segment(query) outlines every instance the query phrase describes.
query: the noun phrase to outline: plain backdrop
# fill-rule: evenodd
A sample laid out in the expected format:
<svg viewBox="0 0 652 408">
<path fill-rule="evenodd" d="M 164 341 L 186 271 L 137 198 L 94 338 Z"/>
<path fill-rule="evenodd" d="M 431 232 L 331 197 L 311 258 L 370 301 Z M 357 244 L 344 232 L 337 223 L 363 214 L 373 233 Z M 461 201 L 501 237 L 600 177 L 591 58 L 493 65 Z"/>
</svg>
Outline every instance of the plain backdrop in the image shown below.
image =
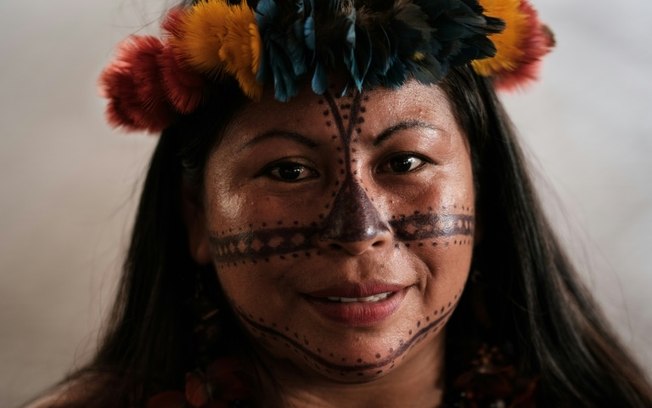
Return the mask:
<svg viewBox="0 0 652 408">
<path fill-rule="evenodd" d="M 90 0 L 0 0 L 0 407 L 16 406 L 84 362 L 94 348 L 102 318 L 110 304 L 132 220 L 141 180 L 156 137 L 137 134 L 127 135 L 110 130 L 103 119 L 104 101 L 98 97 L 95 78 L 111 57 L 116 43 L 130 33 L 158 32 L 158 20 L 170 2 L 147 0 L 94 1 Z M 576 259 L 587 282 L 624 341 L 650 373 L 652 365 L 652 299 L 652 159 L 652 46 L 652 2 L 641 0 L 575 2 L 564 0 L 539 0 L 534 3 L 556 34 L 559 46 L 544 62 L 541 81 L 520 93 L 504 95 L 504 101 L 522 135 L 538 176 L 538 185 L 555 224 Z"/>
</svg>

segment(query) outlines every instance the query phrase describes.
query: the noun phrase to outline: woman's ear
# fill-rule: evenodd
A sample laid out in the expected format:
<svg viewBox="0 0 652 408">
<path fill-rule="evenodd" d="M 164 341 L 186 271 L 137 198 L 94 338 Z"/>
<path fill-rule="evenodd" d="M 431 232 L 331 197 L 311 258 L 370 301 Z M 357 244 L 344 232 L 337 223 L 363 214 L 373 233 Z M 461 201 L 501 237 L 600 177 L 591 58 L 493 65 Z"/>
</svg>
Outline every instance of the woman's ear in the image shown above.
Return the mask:
<svg viewBox="0 0 652 408">
<path fill-rule="evenodd" d="M 206 218 L 201 198 L 194 189 L 184 186 L 182 194 L 182 211 L 188 237 L 189 252 L 194 261 L 201 265 L 207 264 L 211 261 L 208 232 L 206 226 Z"/>
</svg>

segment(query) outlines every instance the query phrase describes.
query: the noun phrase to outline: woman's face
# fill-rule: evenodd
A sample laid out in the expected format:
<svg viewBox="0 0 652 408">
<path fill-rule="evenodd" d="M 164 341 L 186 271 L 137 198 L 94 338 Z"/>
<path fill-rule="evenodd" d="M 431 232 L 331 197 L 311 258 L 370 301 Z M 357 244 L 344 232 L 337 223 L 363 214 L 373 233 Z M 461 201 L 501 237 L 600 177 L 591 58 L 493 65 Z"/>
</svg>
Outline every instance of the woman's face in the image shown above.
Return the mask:
<svg viewBox="0 0 652 408">
<path fill-rule="evenodd" d="M 195 259 L 213 263 L 224 291 L 234 311 L 265 356 L 309 375 L 318 375 L 342 382 L 361 382 L 383 376 L 403 365 L 414 363 L 442 344 L 442 328 L 458 302 L 469 272 L 474 236 L 474 192 L 469 148 L 444 93 L 439 88 L 411 82 L 397 90 L 373 90 L 340 97 L 336 91 L 318 97 L 308 90 L 287 104 L 268 99 L 252 104 L 238 114 L 209 158 L 205 175 L 205 190 L 200 225 L 195 231 Z"/>
</svg>

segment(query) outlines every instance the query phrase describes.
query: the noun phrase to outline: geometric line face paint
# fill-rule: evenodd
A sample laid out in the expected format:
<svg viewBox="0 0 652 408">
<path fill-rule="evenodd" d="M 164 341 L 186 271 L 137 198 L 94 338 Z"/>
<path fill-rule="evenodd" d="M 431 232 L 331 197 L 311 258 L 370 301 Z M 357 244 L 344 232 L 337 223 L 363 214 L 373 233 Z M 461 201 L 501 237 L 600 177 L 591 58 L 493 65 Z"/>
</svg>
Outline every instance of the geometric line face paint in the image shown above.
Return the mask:
<svg viewBox="0 0 652 408">
<path fill-rule="evenodd" d="M 344 243 L 349 242 L 359 242 L 371 239 L 388 230 L 389 227 L 378 212 L 359 181 L 353 177 L 354 173 L 352 166 L 354 150 L 351 146 L 353 132 L 357 129 L 357 125 L 365 120 L 361 115 L 361 104 L 362 94 L 356 91 L 351 102 L 339 104 L 331 94 L 325 93 L 324 98 L 329 107 L 329 111 L 337 127 L 342 150 L 344 154 L 342 159 L 344 165 L 343 172 L 344 178 L 333 201 L 331 210 L 323 223 L 320 239 Z M 348 126 L 345 125 L 345 119 L 348 119 Z"/>
<path fill-rule="evenodd" d="M 416 360 L 438 359 L 445 327 L 452 315 L 467 278 L 475 232 L 472 186 L 466 151 L 457 149 L 461 144 L 456 129 L 448 126 L 448 113 L 427 109 L 403 111 L 385 99 L 374 100 L 373 92 L 338 96 L 328 94 L 304 104 L 306 117 L 273 117 L 238 134 L 244 141 L 262 131 L 280 128 L 279 133 L 295 133 L 313 143 L 272 142 L 244 157 L 261 155 L 249 166 L 245 160 L 231 167 L 238 154 L 221 157 L 232 170 L 246 169 L 246 176 L 233 185 L 232 197 L 215 203 L 219 206 L 209 236 L 212 259 L 230 309 L 254 345 L 276 359 L 289 361 L 299 376 L 305 371 L 345 383 L 368 382 L 390 374 L 410 372 Z M 323 293 L 316 296 L 304 292 L 319 290 L 338 292 L 336 297 L 361 296 L 369 293 L 349 293 L 377 283 L 396 285 L 404 289 L 383 293 L 386 299 L 359 300 L 378 304 L 342 305 Z M 290 163 L 310 168 L 312 176 L 297 184 L 276 184 L 304 179 L 278 171 Z M 398 127 L 416 114 L 425 121 L 419 125 L 440 132 Z M 416 172 L 413 157 L 421 159 L 420 172 Z M 403 155 L 410 160 L 411 166 L 402 166 Z M 243 203 L 231 210 L 230 203 Z M 254 180 L 254 173 L 266 178 Z M 407 371 L 394 370 L 399 367 L 408 367 Z"/>
<path fill-rule="evenodd" d="M 394 228 L 395 233 L 398 239 L 402 241 L 409 241 L 422 240 L 431 238 L 457 236 L 455 235 L 469 236 L 473 236 L 474 222 L 474 218 L 472 215 L 458 214 L 416 214 L 389 222 Z"/>
<path fill-rule="evenodd" d="M 232 234 L 210 233 L 210 246 L 214 261 L 226 265 L 247 262 L 269 261 L 270 257 L 290 255 L 294 257 L 303 255 L 309 256 L 325 241 L 344 243 L 366 241 L 388 230 L 398 242 L 446 238 L 456 236 L 473 237 L 474 218 L 469 208 L 462 207 L 464 212 L 445 210 L 443 214 L 434 213 L 430 207 L 427 212 L 396 216 L 389 220 L 383 219 L 366 193 L 353 168 L 356 149 L 352 146 L 361 132 L 360 124 L 364 122 L 363 114 L 366 110 L 362 103 L 363 95 L 357 91 L 348 100 L 338 100 L 327 92 L 319 102 L 329 109 L 323 110 L 327 128 L 336 130 L 332 137 L 338 152 L 341 167 L 332 200 L 325 207 L 329 209 L 328 214 L 320 214 L 319 220 L 308 225 L 296 225 L 289 227 L 251 229 Z M 464 239 L 455 242 L 471 243 L 472 239 Z"/>
<path fill-rule="evenodd" d="M 246 260 L 254 261 L 276 256 L 312 250 L 317 248 L 317 241 L 324 236 L 324 227 L 314 226 L 305 227 L 284 227 L 252 230 L 240 233 L 220 236 L 213 234 L 210 239 L 214 260 L 221 263 L 228 263 Z M 404 242 L 460 236 L 472 237 L 474 233 L 474 216 L 467 214 L 445 214 L 419 213 L 394 219 L 389 221 L 390 228 L 396 238 Z"/>
<path fill-rule="evenodd" d="M 243 322 L 249 326 L 256 332 L 267 335 L 277 341 L 283 342 L 287 345 L 296 349 L 319 366 L 326 369 L 342 374 L 351 373 L 360 373 L 365 371 L 374 370 L 374 371 L 393 364 L 409 350 L 413 346 L 423 339 L 427 334 L 438 329 L 450 316 L 457 306 L 457 301 L 454 303 L 449 303 L 447 307 L 441 309 L 436 311 L 438 317 L 430 321 L 428 324 L 420 325 L 419 329 L 411 332 L 411 337 L 405 341 L 403 341 L 387 355 L 373 362 L 359 362 L 355 364 L 340 364 L 332 361 L 324 357 L 319 353 L 304 346 L 299 337 L 293 338 L 289 333 L 287 334 L 276 328 L 257 321 L 255 319 L 236 309 Z"/>
</svg>

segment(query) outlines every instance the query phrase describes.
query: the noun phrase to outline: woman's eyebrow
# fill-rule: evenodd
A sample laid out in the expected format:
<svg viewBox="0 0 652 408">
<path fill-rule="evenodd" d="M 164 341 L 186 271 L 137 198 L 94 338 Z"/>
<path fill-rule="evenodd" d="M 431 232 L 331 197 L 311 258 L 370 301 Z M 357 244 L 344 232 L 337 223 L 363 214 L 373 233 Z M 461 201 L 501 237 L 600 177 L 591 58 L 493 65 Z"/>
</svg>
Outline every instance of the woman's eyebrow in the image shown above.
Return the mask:
<svg viewBox="0 0 652 408">
<path fill-rule="evenodd" d="M 373 146 L 378 146 L 393 136 L 397 132 L 408 129 L 415 128 L 424 128 L 436 131 L 439 131 L 440 129 L 433 125 L 429 123 L 417 120 L 409 120 L 400 122 L 386 129 L 377 136 L 373 142 Z"/>
<path fill-rule="evenodd" d="M 239 152 L 254 145 L 270 139 L 277 138 L 285 139 L 293 141 L 304 145 L 312 149 L 318 148 L 319 144 L 313 140 L 305 136 L 298 133 L 288 131 L 276 130 L 271 130 L 256 136 L 250 140 L 239 149 Z"/>
</svg>

